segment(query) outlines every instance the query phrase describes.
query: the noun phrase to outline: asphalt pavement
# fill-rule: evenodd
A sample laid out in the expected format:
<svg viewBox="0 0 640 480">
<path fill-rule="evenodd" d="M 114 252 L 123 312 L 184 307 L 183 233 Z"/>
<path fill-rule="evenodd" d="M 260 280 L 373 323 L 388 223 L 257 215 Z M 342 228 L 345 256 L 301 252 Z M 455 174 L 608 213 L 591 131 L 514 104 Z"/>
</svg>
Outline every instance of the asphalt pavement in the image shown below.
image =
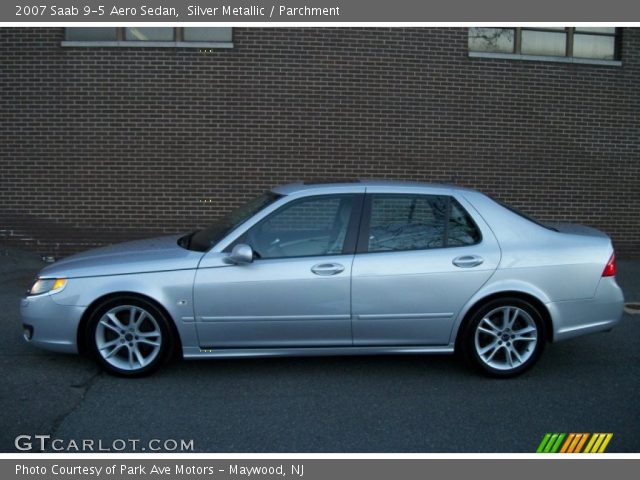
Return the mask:
<svg viewBox="0 0 640 480">
<path fill-rule="evenodd" d="M 35 255 L 0 249 L 0 452 L 16 452 L 15 437 L 28 434 L 36 447 L 35 435 L 50 435 L 57 448 L 71 449 L 84 440 L 93 441 L 94 448 L 137 448 L 139 452 L 150 447 L 173 449 L 182 440 L 199 452 L 533 452 L 546 432 L 613 432 L 607 452 L 640 452 L 640 315 L 626 315 L 615 330 L 547 346 L 540 363 L 523 376 L 508 380 L 488 379 L 473 372 L 454 356 L 401 356 L 175 361 L 147 379 L 119 379 L 100 372 L 91 360 L 81 356 L 54 354 L 39 350 L 22 341 L 18 300 L 42 264 Z M 618 279 L 628 300 L 640 301 L 640 261 L 618 261 Z"/>
</svg>

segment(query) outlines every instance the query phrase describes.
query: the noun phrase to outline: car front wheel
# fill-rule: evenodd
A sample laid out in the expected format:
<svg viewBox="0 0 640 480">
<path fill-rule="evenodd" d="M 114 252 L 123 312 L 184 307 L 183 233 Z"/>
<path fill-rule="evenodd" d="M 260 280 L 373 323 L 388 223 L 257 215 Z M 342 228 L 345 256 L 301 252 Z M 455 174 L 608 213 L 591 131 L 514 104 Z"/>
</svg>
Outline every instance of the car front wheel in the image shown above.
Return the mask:
<svg viewBox="0 0 640 480">
<path fill-rule="evenodd" d="M 532 366 L 539 358 L 543 350 L 545 339 L 544 323 L 538 310 L 528 302 L 517 298 L 506 298 L 492 301 L 482 307 L 474 313 L 465 331 L 464 338 L 464 345 L 465 355 L 472 364 L 490 376 L 501 377 L 510 377 L 520 374 Z"/>
<path fill-rule="evenodd" d="M 97 309 L 91 317 L 87 334 L 87 343 L 98 362 L 107 372 L 121 376 L 133 377 L 146 375 L 157 369 L 167 357 L 171 349 L 170 329 L 165 315 L 153 304 L 143 299 L 125 297 L 109 301 Z"/>
</svg>

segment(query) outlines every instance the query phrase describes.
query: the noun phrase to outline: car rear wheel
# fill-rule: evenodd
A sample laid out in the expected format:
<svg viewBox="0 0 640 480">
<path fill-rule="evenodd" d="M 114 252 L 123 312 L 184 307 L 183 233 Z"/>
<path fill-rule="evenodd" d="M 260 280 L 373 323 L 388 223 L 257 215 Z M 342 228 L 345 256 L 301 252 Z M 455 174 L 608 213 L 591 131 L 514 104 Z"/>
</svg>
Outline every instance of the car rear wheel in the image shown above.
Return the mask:
<svg viewBox="0 0 640 480">
<path fill-rule="evenodd" d="M 490 376 L 499 377 L 511 377 L 522 373 L 535 364 L 542 352 L 545 341 L 544 323 L 540 314 L 536 308 L 528 302 L 517 298 L 505 298 L 492 301 L 482 307 L 474 313 L 467 327 L 463 338 L 465 355 L 471 364 Z"/>
<path fill-rule="evenodd" d="M 121 376 L 134 377 L 146 375 L 154 371 L 166 360 L 171 349 L 171 330 L 164 314 L 153 304 L 143 299 L 122 297 L 108 301 L 96 310 L 91 317 L 87 334 L 87 343 L 99 364 L 109 373 Z"/>
</svg>

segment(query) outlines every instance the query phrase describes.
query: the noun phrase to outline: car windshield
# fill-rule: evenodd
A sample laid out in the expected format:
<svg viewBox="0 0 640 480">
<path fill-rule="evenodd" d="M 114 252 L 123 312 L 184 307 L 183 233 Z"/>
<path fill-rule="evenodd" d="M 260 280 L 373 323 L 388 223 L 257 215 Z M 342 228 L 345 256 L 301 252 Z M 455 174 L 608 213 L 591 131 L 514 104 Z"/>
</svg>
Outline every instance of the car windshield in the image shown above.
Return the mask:
<svg viewBox="0 0 640 480">
<path fill-rule="evenodd" d="M 217 220 L 207 228 L 195 231 L 179 239 L 178 244 L 186 249 L 198 251 L 206 251 L 216 244 L 230 232 L 267 206 L 279 199 L 282 196 L 271 192 L 267 192 L 245 204 L 239 207 Z"/>
</svg>

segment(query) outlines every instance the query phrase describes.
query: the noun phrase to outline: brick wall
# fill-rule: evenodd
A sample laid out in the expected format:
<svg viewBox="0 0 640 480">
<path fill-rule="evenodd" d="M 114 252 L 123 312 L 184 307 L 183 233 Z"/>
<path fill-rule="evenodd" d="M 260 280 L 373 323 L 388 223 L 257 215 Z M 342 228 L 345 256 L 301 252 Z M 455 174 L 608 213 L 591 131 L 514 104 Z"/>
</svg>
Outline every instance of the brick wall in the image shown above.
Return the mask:
<svg viewBox="0 0 640 480">
<path fill-rule="evenodd" d="M 62 255 L 94 245 L 202 226 L 232 207 L 271 186 L 300 179 L 368 177 L 452 182 L 480 189 L 543 220 L 581 222 L 609 232 L 621 257 L 640 257 L 640 29 L 623 29 L 622 67 L 468 58 L 466 28 L 367 29 L 359 28 L 234 29 L 235 48 L 204 53 L 191 49 L 141 48 L 62 48 L 63 28 L 0 28 L 0 238 L 49 254 Z"/>
</svg>

